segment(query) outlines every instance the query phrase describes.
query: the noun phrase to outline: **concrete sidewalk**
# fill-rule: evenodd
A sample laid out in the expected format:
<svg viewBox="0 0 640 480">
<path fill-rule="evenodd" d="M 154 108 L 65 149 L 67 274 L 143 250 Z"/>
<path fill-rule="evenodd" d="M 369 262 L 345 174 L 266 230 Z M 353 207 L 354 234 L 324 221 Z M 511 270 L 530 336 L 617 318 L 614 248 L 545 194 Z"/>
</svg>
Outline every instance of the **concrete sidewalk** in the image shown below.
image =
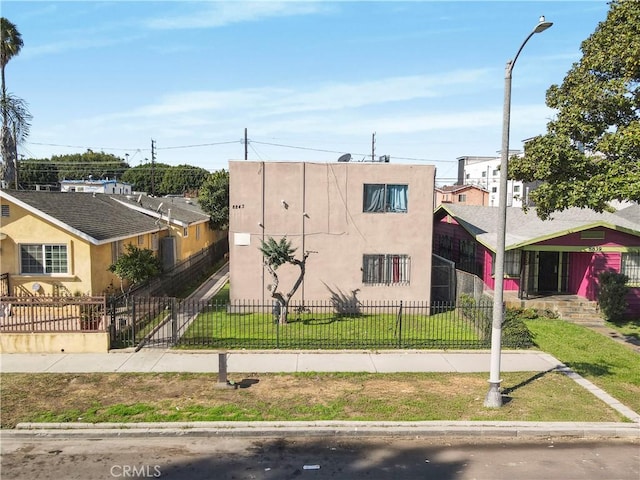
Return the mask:
<svg viewBox="0 0 640 480">
<path fill-rule="evenodd" d="M 265 351 L 255 352 L 232 351 L 226 354 L 228 372 L 245 373 L 314 372 L 360 372 L 381 373 L 404 372 L 458 372 L 463 373 L 488 372 L 490 364 L 490 351 L 471 352 L 467 351 L 395 351 L 321 351 Z M 138 352 L 121 351 L 99 354 L 90 353 L 68 354 L 0 354 L 0 368 L 3 373 L 80 373 L 103 372 L 191 372 L 214 373 L 218 372 L 219 357 L 217 351 L 206 352 L 146 349 Z M 506 372 L 525 371 L 537 372 L 546 371 L 562 366 L 558 360 L 544 352 L 508 351 L 502 353 L 501 370 Z"/>
</svg>

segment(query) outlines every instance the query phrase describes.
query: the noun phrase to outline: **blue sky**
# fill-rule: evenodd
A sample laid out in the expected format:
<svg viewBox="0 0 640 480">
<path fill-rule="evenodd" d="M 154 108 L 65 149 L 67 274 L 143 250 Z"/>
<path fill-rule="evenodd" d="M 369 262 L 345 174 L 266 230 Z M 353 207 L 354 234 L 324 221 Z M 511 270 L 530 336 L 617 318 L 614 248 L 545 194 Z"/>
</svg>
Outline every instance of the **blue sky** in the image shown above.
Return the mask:
<svg viewBox="0 0 640 480">
<path fill-rule="evenodd" d="M 375 132 L 375 155 L 390 155 L 393 163 L 435 164 L 439 183 L 453 183 L 457 174 L 456 158 L 465 155 L 497 155 L 501 141 L 505 65 L 544 14 L 554 27 L 530 39 L 518 60 L 513 75 L 510 148 L 522 148 L 522 140 L 542 133 L 554 112 L 543 104 L 548 86 L 560 83 L 573 63 L 581 59 L 580 45 L 606 17 L 608 6 L 606 1 L 465 1 L 347 1 L 337 2 L 317 1 L 192 1 L 80 1 L 48 2 L 3 0 L 1 14 L 17 25 L 25 43 L 21 53 L 6 66 L 7 90 L 27 101 L 33 118 L 30 136 L 18 153 L 29 159 L 93 150 L 128 156 L 131 167 L 151 159 L 151 138 L 156 141 L 158 163 L 197 165 L 212 171 L 227 167 L 228 159 L 244 159 L 244 128 L 248 133 L 248 159 L 265 161 L 294 160 L 329 162 L 348 152 L 356 162 L 370 157 Z"/>
</svg>

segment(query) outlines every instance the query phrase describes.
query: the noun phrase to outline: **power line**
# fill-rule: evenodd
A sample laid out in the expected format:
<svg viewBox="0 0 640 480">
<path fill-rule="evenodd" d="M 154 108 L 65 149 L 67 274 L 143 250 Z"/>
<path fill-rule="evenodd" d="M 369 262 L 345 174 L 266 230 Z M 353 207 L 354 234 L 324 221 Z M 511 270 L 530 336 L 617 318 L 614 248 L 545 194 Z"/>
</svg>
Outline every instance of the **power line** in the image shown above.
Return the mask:
<svg viewBox="0 0 640 480">
<path fill-rule="evenodd" d="M 277 147 L 317 152 L 339 154 L 351 153 L 353 155 L 365 158 L 371 155 L 371 153 L 366 153 L 350 152 L 320 148 L 261 141 L 246 139 L 237 140 L 181 145 L 162 147 L 156 147 L 155 150 L 170 150 L 196 148 L 225 145 L 238 143 L 247 145 L 252 143 Z M 150 148 L 95 147 L 37 142 L 25 142 L 34 145 L 60 147 L 82 149 L 96 151 L 96 150 L 129 151 L 134 151 L 138 153 L 142 151 L 151 151 Z M 407 157 L 403 157 L 391 155 L 394 159 L 420 162 L 439 163 L 458 163 L 458 160 L 431 159 L 427 158 Z"/>
<path fill-rule="evenodd" d="M 191 148 L 220 145 L 238 143 L 243 143 L 243 140 L 236 140 L 234 141 L 230 141 L 211 143 L 198 144 L 188 145 L 175 146 L 163 147 L 156 147 L 156 150 L 165 150 L 174 149 Z"/>
<path fill-rule="evenodd" d="M 308 147 L 297 146 L 275 143 L 255 141 L 256 140 L 250 140 L 249 143 L 254 143 L 267 145 L 281 147 L 328 153 L 342 154 L 347 153 L 352 153 L 352 155 L 367 157 L 371 155 L 370 153 L 357 153 L 343 151 L 339 151 L 323 149 Z M 401 157 L 391 155 L 393 159 L 407 160 L 428 162 L 439 163 L 458 163 L 457 160 L 429 159 L 419 158 L 405 157 Z"/>
<path fill-rule="evenodd" d="M 31 145 L 50 146 L 57 147 L 72 148 L 90 150 L 94 151 L 103 150 L 125 151 L 148 150 L 150 149 L 126 148 L 104 147 L 93 147 L 73 145 L 59 144 L 48 143 L 34 142 L 24 142 Z"/>
</svg>

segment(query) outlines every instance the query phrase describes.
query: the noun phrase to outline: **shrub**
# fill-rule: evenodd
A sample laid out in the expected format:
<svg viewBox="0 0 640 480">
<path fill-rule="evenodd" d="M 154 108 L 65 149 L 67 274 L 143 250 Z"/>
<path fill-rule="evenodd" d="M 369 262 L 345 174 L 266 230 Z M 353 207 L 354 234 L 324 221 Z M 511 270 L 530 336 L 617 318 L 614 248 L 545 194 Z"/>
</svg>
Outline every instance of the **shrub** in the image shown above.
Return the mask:
<svg viewBox="0 0 640 480">
<path fill-rule="evenodd" d="M 616 323 L 624 320 L 627 307 L 626 300 L 628 289 L 626 284 L 630 278 L 623 274 L 610 271 L 605 271 L 598 275 L 599 284 L 598 303 L 605 320 Z"/>
<path fill-rule="evenodd" d="M 537 312 L 532 309 L 507 309 L 503 325 L 503 337 L 505 345 L 521 348 L 529 348 L 534 345 L 533 336 L 524 322 L 522 318 L 531 319 L 539 318 Z"/>
<path fill-rule="evenodd" d="M 535 309 L 506 309 L 502 327 L 502 343 L 506 346 L 520 348 L 531 348 L 534 344 L 532 334 L 524 323 L 523 318 L 530 319 L 538 318 L 539 314 Z M 464 294 L 460 296 L 460 305 L 465 318 L 474 320 L 485 341 L 491 339 L 492 321 L 492 308 L 491 310 L 492 301 L 486 297 L 481 297 L 478 302 L 470 295 Z"/>
</svg>

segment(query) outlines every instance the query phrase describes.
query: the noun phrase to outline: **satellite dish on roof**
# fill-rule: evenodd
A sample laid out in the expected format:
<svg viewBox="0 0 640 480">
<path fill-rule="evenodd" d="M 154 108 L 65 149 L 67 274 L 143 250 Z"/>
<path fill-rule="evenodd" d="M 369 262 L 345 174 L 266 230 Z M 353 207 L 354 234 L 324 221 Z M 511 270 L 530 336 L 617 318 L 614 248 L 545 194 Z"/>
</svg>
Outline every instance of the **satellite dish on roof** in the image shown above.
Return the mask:
<svg viewBox="0 0 640 480">
<path fill-rule="evenodd" d="M 351 159 L 351 154 L 349 153 L 347 153 L 339 157 L 337 161 L 340 162 L 349 162 Z"/>
</svg>

